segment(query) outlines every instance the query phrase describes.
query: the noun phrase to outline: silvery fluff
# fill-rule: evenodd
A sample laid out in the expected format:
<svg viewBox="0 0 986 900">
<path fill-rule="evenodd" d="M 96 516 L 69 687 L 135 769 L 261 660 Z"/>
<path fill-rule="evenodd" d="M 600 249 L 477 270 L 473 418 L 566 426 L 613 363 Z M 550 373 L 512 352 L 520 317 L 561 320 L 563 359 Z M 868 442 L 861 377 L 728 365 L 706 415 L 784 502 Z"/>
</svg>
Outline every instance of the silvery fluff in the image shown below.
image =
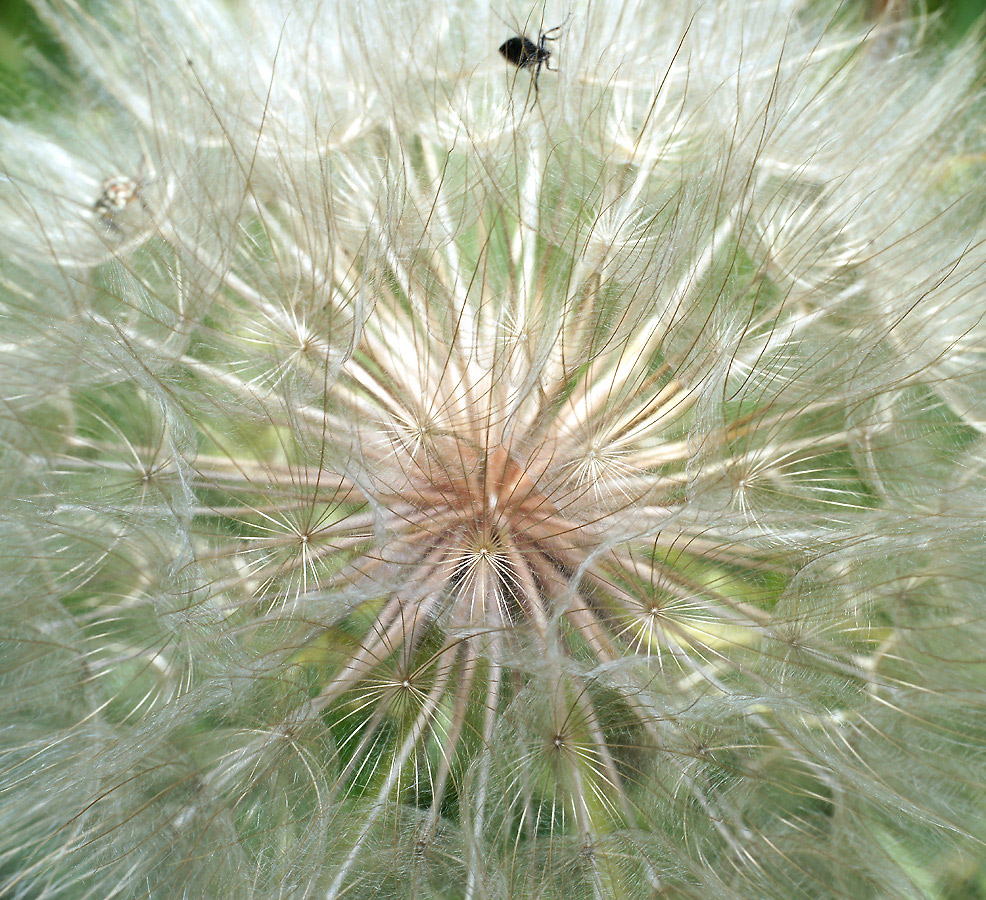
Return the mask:
<svg viewBox="0 0 986 900">
<path fill-rule="evenodd" d="M 784 0 L 617 0 L 589 5 L 365 2 L 34 0 L 77 69 L 69 89 L 52 80 L 51 108 L 0 123 L 0 642 L 0 895 L 30 898 L 723 898 L 940 898 L 983 855 L 986 752 L 983 511 L 986 506 L 986 263 L 981 76 L 974 47 L 934 50 L 925 19 L 867 21 L 855 6 Z M 539 36 L 563 21 L 539 80 L 496 52 L 512 36 Z"/>
</svg>

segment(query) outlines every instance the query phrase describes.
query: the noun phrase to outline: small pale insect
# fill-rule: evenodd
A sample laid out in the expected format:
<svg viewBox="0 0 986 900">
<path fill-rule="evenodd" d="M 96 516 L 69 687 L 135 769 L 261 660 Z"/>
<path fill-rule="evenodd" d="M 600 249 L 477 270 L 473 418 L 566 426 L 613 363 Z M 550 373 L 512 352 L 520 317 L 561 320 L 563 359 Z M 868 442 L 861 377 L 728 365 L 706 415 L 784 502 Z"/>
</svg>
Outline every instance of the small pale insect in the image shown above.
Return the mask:
<svg viewBox="0 0 986 900">
<path fill-rule="evenodd" d="M 112 216 L 123 212 L 137 197 L 139 186 L 136 180 L 120 175 L 113 175 L 104 180 L 101 185 L 100 194 L 92 208 L 104 216 Z"/>
<path fill-rule="evenodd" d="M 546 42 L 559 39 L 551 36 L 562 29 L 560 25 L 540 33 L 536 43 L 524 35 L 517 35 L 508 39 L 498 49 L 500 54 L 509 62 L 519 68 L 534 69 L 533 79 L 535 96 L 538 92 L 540 71 L 542 67 L 553 72 L 549 63 L 551 52 L 546 46 Z"/>
<path fill-rule="evenodd" d="M 93 204 L 93 210 L 98 214 L 100 222 L 106 229 L 119 237 L 135 224 L 133 211 L 138 208 L 146 211 L 147 207 L 141 196 L 141 190 L 144 184 L 143 180 L 120 175 L 114 175 L 107 178 L 102 182 L 99 195 Z"/>
</svg>

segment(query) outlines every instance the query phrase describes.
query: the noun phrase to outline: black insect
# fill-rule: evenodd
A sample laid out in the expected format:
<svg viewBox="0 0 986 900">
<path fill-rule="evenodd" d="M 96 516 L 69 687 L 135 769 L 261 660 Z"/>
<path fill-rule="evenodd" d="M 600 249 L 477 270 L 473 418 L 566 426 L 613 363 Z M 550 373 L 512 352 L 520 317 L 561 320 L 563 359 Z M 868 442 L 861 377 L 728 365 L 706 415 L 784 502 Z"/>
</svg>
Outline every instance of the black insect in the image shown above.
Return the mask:
<svg viewBox="0 0 986 900">
<path fill-rule="evenodd" d="M 518 35 L 510 38 L 499 47 L 499 53 L 509 62 L 519 68 L 535 69 L 533 79 L 535 96 L 538 92 L 538 80 L 542 67 L 552 71 L 549 61 L 552 52 L 546 47 L 546 42 L 559 39 L 551 36 L 560 30 L 563 26 L 559 25 L 545 32 L 541 32 L 536 43 L 526 36 Z"/>
</svg>

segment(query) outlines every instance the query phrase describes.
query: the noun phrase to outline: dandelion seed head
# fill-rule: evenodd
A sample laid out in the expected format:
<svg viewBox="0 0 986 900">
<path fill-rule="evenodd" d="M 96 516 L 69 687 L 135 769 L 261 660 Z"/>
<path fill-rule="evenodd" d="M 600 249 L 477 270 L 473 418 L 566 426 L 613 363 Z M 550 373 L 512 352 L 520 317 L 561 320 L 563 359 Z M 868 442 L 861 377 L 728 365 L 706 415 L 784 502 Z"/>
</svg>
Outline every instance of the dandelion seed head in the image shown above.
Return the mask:
<svg viewBox="0 0 986 900">
<path fill-rule="evenodd" d="M 823 22 L 807 3 L 515 8 L 257 3 L 243 11 L 207 1 L 82 9 L 61 0 L 36 5 L 106 102 L 98 126 L 4 122 L 0 230 L 13 248 L 0 285 L 5 334 L 2 440 L 4 640 L 2 857 L 20 889 L 44 896 L 161 896 L 750 897 L 915 895 L 905 854 L 931 846 L 973 854 L 983 783 L 980 714 L 983 252 L 969 49 L 936 58 L 913 43 L 911 26 L 857 28 L 849 9 Z M 535 38 L 563 21 L 547 71 L 508 65 L 495 49 L 514 34 Z"/>
</svg>

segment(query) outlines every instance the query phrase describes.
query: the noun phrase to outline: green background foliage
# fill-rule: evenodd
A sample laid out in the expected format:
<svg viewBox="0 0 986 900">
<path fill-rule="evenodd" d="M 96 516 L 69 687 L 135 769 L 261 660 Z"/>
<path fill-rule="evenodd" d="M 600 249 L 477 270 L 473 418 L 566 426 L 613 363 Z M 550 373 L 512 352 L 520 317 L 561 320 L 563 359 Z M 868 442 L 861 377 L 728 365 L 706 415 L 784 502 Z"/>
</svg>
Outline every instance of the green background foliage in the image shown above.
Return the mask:
<svg viewBox="0 0 986 900">
<path fill-rule="evenodd" d="M 25 0 L 1 0 L 0 5 L 0 69 L 5 77 L 20 74 L 29 64 L 30 48 L 35 47 L 41 48 L 43 52 L 51 52 L 55 49 L 36 15 Z"/>
</svg>

